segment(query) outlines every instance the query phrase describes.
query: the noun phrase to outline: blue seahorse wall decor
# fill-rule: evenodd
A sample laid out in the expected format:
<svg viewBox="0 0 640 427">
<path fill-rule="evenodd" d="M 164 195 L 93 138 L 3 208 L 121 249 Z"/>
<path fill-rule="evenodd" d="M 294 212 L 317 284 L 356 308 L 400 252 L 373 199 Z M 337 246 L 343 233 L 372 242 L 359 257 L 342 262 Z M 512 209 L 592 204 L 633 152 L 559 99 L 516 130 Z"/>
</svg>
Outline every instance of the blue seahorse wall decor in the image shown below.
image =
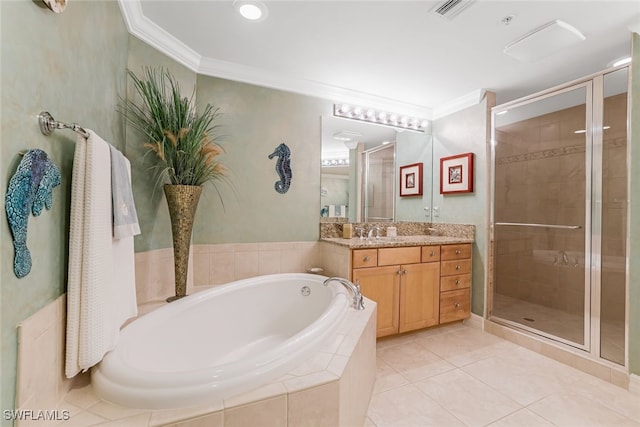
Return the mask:
<svg viewBox="0 0 640 427">
<path fill-rule="evenodd" d="M 269 160 L 276 156 L 278 157 L 275 168 L 280 177 L 279 181 L 275 182 L 275 189 L 278 193 L 283 194 L 287 192 L 290 186 L 292 178 L 292 174 L 290 164 L 290 149 L 286 144 L 282 143 L 268 156 Z"/>
<path fill-rule="evenodd" d="M 27 225 L 30 212 L 35 216 L 39 216 L 43 208 L 51 209 L 53 201 L 52 190 L 61 183 L 60 171 L 43 150 L 33 149 L 25 153 L 15 173 L 10 180 L 5 200 L 5 208 L 12 235 L 15 252 L 14 265 L 14 272 L 19 279 L 30 273 L 32 263 L 31 256 L 26 244 L 27 236 Z"/>
</svg>

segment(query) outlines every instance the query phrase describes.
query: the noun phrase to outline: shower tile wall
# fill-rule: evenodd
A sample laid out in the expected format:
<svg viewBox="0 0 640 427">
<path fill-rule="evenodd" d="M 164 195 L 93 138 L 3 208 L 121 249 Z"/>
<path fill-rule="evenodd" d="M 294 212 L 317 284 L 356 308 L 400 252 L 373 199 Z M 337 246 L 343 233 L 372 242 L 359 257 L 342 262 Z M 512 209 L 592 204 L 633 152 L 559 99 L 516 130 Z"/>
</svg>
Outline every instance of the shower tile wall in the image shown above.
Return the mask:
<svg viewBox="0 0 640 427">
<path fill-rule="evenodd" d="M 584 133 L 573 133 L 584 128 L 585 106 L 581 105 L 497 128 L 496 137 L 500 149 L 496 151 L 496 222 L 520 222 L 585 226 L 585 146 Z M 584 312 L 584 233 L 566 230 L 496 227 L 496 241 L 501 242 L 496 248 L 496 293 L 546 307 L 578 315 Z M 605 218 L 602 233 L 603 270 L 602 321 L 624 322 L 624 310 L 620 310 L 620 301 L 624 301 L 625 284 L 626 186 L 626 132 L 627 102 L 625 93 L 606 98 L 604 105 L 604 123 L 603 150 L 603 214 Z M 563 253 L 567 255 L 565 264 Z"/>
<path fill-rule="evenodd" d="M 585 195 L 585 149 L 584 134 L 574 134 L 576 130 L 584 129 L 585 105 L 571 108 L 525 120 L 499 128 L 496 134 L 499 148 L 496 152 L 496 222 L 507 222 L 579 225 L 584 227 Z M 504 227 L 496 229 L 496 241 L 501 242 L 496 249 L 496 293 L 547 307 L 560 309 L 573 313 L 583 313 L 584 266 L 581 260 L 584 253 L 584 234 L 569 231 L 546 229 Z"/>
<path fill-rule="evenodd" d="M 625 311 L 620 308 L 620 301 L 625 301 L 625 269 L 627 221 L 627 206 L 626 199 L 627 173 L 626 166 L 627 151 L 626 147 L 627 141 L 626 123 L 627 113 L 627 98 L 625 93 L 605 99 L 604 110 L 604 127 L 609 126 L 609 129 L 604 130 L 603 159 L 603 215 L 606 219 L 603 224 L 602 241 L 602 256 L 603 269 L 602 278 L 603 288 L 601 319 L 605 322 L 611 321 L 618 322 L 624 322 Z"/>
<path fill-rule="evenodd" d="M 602 240 L 602 283 L 600 315 L 601 357 L 624 365 L 625 357 L 625 324 L 626 278 L 625 273 L 626 265 L 627 205 L 627 170 L 626 166 L 627 152 L 627 120 L 627 100 L 626 93 L 606 98 L 604 105 L 604 119 L 603 126 L 609 128 L 604 130 L 603 147 L 603 194 L 602 207 L 603 211 Z"/>
</svg>

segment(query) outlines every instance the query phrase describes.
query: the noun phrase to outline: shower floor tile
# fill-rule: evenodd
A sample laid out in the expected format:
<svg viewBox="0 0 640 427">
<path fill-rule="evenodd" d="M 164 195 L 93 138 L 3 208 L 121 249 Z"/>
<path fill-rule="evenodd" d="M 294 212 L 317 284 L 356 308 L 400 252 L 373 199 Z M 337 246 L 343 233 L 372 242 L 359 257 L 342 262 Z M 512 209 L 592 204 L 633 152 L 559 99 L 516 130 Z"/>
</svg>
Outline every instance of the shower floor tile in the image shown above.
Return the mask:
<svg viewBox="0 0 640 427">
<path fill-rule="evenodd" d="M 549 358 L 469 326 L 460 327 L 460 323 L 438 329 L 437 333 L 421 332 L 383 339 L 378 342 L 378 375 L 365 426 L 369 427 L 414 426 L 419 427 L 490 426 L 494 427 L 551 426 L 571 427 L 624 425 L 640 427 L 640 398 L 623 389 Z M 432 367 L 448 365 L 449 369 L 437 374 Z"/>
<path fill-rule="evenodd" d="M 493 315 L 502 319 L 508 320 L 581 345 L 584 341 L 584 320 L 583 316 L 536 304 L 499 294 L 494 294 Z M 624 364 L 624 323 L 603 322 L 601 347 L 602 351 L 602 357 L 616 363 Z"/>
</svg>

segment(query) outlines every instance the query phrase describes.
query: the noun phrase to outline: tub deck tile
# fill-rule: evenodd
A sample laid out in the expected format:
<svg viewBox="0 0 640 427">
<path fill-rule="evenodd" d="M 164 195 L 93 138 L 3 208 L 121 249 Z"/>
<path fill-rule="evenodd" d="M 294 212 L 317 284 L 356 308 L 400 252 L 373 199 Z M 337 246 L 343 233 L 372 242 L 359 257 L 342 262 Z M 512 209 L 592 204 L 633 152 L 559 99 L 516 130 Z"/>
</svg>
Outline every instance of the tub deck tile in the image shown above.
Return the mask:
<svg viewBox="0 0 640 427">
<path fill-rule="evenodd" d="M 321 371 L 289 380 L 284 382 L 284 385 L 289 393 L 293 393 L 310 388 L 319 386 L 339 380 L 339 377 L 328 371 Z"/>
<path fill-rule="evenodd" d="M 263 386 L 248 392 L 224 400 L 224 406 L 225 410 L 258 401 L 281 396 L 287 394 L 287 390 L 281 382 L 275 382 Z"/>
</svg>

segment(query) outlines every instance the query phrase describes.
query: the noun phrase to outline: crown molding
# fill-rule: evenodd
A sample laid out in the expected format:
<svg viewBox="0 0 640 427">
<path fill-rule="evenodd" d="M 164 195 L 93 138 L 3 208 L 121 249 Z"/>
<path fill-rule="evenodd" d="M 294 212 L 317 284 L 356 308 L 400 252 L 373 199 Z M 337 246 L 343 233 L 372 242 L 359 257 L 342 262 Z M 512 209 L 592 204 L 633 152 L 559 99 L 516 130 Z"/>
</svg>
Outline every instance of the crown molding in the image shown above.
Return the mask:
<svg viewBox="0 0 640 427">
<path fill-rule="evenodd" d="M 118 0 L 119 5 L 129 33 L 173 59 L 193 71 L 198 72 L 202 58 L 202 56 L 185 44 L 144 16 L 141 5 L 140 0 Z"/>
<path fill-rule="evenodd" d="M 432 119 L 435 120 L 444 117 L 472 106 L 478 105 L 483 99 L 487 90 L 481 88 L 473 91 L 465 95 L 450 101 L 434 109 Z"/>
<path fill-rule="evenodd" d="M 289 75 L 215 59 L 204 57 L 144 16 L 141 5 L 140 0 L 118 0 L 119 5 L 129 33 L 195 72 L 199 74 L 227 79 L 326 99 L 336 103 L 345 103 L 354 104 L 420 117 L 431 120 L 434 110 L 428 107 L 404 102 L 363 92 L 298 78 Z"/>
<path fill-rule="evenodd" d="M 301 79 L 285 73 L 271 71 L 210 58 L 202 58 L 198 72 L 204 75 L 228 79 L 270 88 L 287 91 L 330 100 L 336 103 L 347 103 L 363 105 L 373 108 L 393 111 L 397 113 L 417 116 L 430 119 L 432 112 L 430 108 L 407 103 L 358 91 L 339 87 L 305 79 Z"/>
</svg>

